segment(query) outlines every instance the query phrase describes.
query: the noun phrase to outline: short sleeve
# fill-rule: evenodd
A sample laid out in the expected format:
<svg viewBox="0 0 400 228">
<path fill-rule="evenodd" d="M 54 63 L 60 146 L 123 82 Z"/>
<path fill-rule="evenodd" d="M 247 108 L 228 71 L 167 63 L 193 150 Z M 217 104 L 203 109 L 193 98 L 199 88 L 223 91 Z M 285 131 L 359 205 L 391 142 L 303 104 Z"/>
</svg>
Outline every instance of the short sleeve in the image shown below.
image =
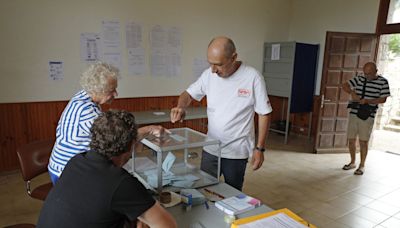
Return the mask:
<svg viewBox="0 0 400 228">
<path fill-rule="evenodd" d="M 354 77 L 348 81 L 348 85 L 349 84 L 351 89 L 354 90 L 356 87 L 358 83 L 358 76 Z"/>
<path fill-rule="evenodd" d="M 254 106 L 255 112 L 261 115 L 265 115 L 272 112 L 272 107 L 270 103 L 266 89 L 266 86 L 264 80 L 262 80 L 260 75 L 257 74 L 255 78 L 254 85 L 254 93 L 255 101 Z"/>
<path fill-rule="evenodd" d="M 208 70 L 204 71 L 198 80 L 189 86 L 189 88 L 185 91 L 189 93 L 192 98 L 198 101 L 199 101 L 205 96 L 207 92 L 208 80 L 208 75 L 207 71 L 209 71 Z"/>
<path fill-rule="evenodd" d="M 390 96 L 390 90 L 388 81 L 385 79 L 384 78 L 385 82 L 382 86 L 380 94 L 380 97 L 386 97 Z"/>
<path fill-rule="evenodd" d="M 112 210 L 124 215 L 132 221 L 137 219 L 141 215 L 155 204 L 155 201 L 145 188 L 136 178 L 131 176 L 127 176 L 127 177 L 123 179 L 118 187 L 114 193 L 111 206 Z"/>
</svg>

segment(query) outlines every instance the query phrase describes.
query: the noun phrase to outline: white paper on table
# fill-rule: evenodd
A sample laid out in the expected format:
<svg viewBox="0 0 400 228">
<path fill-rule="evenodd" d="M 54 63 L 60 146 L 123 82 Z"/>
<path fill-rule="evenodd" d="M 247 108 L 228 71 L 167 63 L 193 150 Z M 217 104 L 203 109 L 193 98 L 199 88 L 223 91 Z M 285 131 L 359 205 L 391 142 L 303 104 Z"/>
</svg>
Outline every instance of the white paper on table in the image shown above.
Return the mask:
<svg viewBox="0 0 400 228">
<path fill-rule="evenodd" d="M 153 114 L 159 116 L 167 114 L 164 112 L 153 112 Z"/>
<path fill-rule="evenodd" d="M 306 226 L 300 223 L 284 213 L 280 213 L 261 219 L 253 221 L 249 223 L 237 226 L 240 228 L 257 228 L 261 227 L 266 228 L 278 228 L 282 227 L 289 228 L 306 228 Z"/>
</svg>

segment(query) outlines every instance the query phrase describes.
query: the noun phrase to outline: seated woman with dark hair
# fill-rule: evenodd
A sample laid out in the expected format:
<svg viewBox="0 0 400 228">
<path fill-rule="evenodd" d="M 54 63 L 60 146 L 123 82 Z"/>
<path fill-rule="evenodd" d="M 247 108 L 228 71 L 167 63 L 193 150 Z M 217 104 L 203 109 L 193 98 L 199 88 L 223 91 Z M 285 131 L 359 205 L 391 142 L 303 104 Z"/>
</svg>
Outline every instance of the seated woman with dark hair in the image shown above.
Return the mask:
<svg viewBox="0 0 400 228">
<path fill-rule="evenodd" d="M 71 159 L 66 166 L 60 178 L 45 200 L 39 219 L 37 227 L 55 227 L 59 228 L 68 227 L 124 227 L 124 224 L 134 222 L 138 219 L 151 227 L 177 227 L 176 223 L 170 214 L 155 201 L 140 182 L 121 167 L 131 158 L 131 147 L 135 144 L 138 133 L 134 117 L 131 113 L 124 111 L 108 111 L 100 114 L 93 124 L 91 131 L 90 151 L 78 154 Z"/>
</svg>

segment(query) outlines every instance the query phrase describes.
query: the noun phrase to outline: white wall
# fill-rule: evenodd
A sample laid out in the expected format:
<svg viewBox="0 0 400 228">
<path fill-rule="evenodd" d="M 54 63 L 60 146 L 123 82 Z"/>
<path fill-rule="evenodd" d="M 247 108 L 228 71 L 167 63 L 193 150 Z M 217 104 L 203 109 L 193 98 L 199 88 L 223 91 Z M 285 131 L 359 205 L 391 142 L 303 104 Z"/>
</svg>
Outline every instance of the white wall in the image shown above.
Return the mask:
<svg viewBox="0 0 400 228">
<path fill-rule="evenodd" d="M 379 4 L 379 0 L 292 0 L 291 23 L 289 36 L 289 40 L 293 40 L 299 42 L 320 44 L 320 52 L 316 88 L 315 92 L 319 95 L 324 55 L 326 31 L 343 32 L 375 33 Z"/>
<path fill-rule="evenodd" d="M 268 41 L 287 40 L 289 31 L 291 0 L 200 0 L 196 1 L 178 0 L 84 0 L 80 1 L 74 0 L 63 1 L 47 0 L 28 1 L 24 0 L 1 0 L 0 5 L 0 103 L 42 101 L 67 100 L 79 89 L 79 78 L 86 65 L 80 61 L 80 34 L 84 32 L 101 32 L 101 20 L 119 20 L 121 25 L 121 42 L 123 62 L 122 77 L 118 89 L 121 97 L 136 97 L 178 95 L 194 80 L 192 73 L 192 64 L 193 58 L 205 57 L 208 43 L 212 37 L 219 35 L 229 35 L 236 43 L 240 59 L 262 71 L 263 42 Z M 174 78 L 145 76 L 139 77 L 126 75 L 125 24 L 130 21 L 140 22 L 144 28 L 144 44 L 149 57 L 148 32 L 153 25 L 176 26 L 181 27 L 183 36 L 182 74 Z M 48 61 L 64 61 L 64 79 L 60 81 L 51 81 L 48 77 Z M 295 14 L 298 20 L 305 13 L 299 4 L 295 4 Z M 302 32 L 293 29 L 291 37 L 302 39 L 308 37 Z M 302 18 L 301 22 L 294 22 L 294 28 L 299 25 L 305 27 L 308 22 Z M 312 39 L 318 41 L 322 34 Z M 318 31 L 311 30 L 314 34 Z"/>
</svg>

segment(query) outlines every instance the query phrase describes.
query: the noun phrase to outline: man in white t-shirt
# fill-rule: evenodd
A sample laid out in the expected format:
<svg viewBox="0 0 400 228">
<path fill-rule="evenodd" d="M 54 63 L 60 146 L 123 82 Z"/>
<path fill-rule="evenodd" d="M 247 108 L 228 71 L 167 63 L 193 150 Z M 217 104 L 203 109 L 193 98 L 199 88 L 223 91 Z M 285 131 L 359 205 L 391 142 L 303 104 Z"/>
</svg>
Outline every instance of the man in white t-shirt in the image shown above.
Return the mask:
<svg viewBox="0 0 400 228">
<path fill-rule="evenodd" d="M 226 37 L 216 37 L 210 43 L 208 47 L 207 57 L 210 67 L 202 73 L 201 77 L 180 95 L 177 107 L 172 108 L 171 113 L 171 123 L 184 120 L 185 110 L 190 104 L 193 99 L 200 101 L 205 95 L 207 99 L 208 131 L 208 137 L 220 140 L 221 144 L 221 173 L 224 177 L 226 183 L 240 190 L 242 189 L 247 161 L 250 156 L 253 170 L 259 169 L 262 165 L 264 160 L 265 142 L 269 128 L 271 108 L 263 78 L 257 70 L 237 60 L 237 55 L 235 46 L 232 40 Z M 218 162 L 216 146 L 205 146 L 202 157 L 201 169 L 215 176 L 217 175 L 217 168 Z M 258 115 L 258 138 L 255 142 L 254 121 L 254 117 L 255 111 Z"/>
</svg>

